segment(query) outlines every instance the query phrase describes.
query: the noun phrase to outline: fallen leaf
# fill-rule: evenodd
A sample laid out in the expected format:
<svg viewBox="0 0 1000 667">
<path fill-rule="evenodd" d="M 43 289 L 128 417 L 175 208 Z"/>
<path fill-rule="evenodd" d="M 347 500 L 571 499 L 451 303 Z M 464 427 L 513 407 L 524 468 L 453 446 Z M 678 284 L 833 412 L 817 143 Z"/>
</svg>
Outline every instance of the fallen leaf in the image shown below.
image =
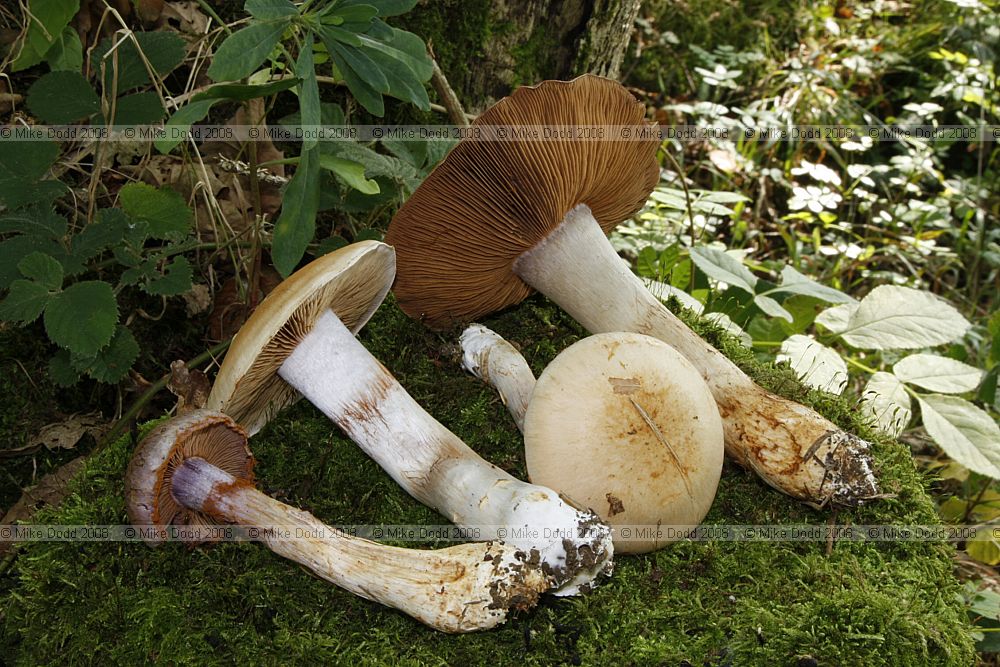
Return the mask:
<svg viewBox="0 0 1000 667">
<path fill-rule="evenodd" d="M 211 383 L 206 375 L 198 370 L 189 370 L 183 360 L 175 360 L 171 365 L 171 375 L 166 388 L 178 397 L 177 410 L 178 415 L 187 413 L 205 407 L 211 387 Z"/>
<path fill-rule="evenodd" d="M 37 435 L 29 441 L 29 445 L 44 446 L 50 450 L 74 448 L 85 435 L 92 435 L 97 441 L 109 427 L 98 412 L 83 414 L 76 414 L 63 421 L 50 424 L 41 428 Z"/>
<path fill-rule="evenodd" d="M 0 520 L 0 525 L 10 525 L 18 521 L 23 522 L 31 518 L 38 510 L 48 505 L 55 505 L 61 502 L 67 494 L 67 484 L 82 468 L 86 458 L 82 456 L 68 462 L 50 473 L 43 476 L 36 485 L 24 491 L 19 499 L 7 513 Z M 10 542 L 0 542 L 0 556 L 12 550 L 16 543 Z"/>
</svg>

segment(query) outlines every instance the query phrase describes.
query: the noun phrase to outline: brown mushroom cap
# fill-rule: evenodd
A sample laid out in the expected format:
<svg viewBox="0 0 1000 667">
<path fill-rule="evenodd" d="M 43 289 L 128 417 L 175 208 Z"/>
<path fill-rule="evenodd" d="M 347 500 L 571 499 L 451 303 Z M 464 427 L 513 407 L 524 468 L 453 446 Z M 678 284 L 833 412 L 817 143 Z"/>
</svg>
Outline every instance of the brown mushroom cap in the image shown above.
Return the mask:
<svg viewBox="0 0 1000 667">
<path fill-rule="evenodd" d="M 206 407 L 226 413 L 244 426 L 251 435 L 260 430 L 277 412 L 298 400 L 301 395 L 278 376 L 278 369 L 326 310 L 332 310 L 352 333 L 358 333 L 384 299 L 393 281 L 395 266 L 393 248 L 375 241 L 362 241 L 322 256 L 291 275 L 266 297 L 236 335 L 216 378 Z"/>
<path fill-rule="evenodd" d="M 524 421 L 527 470 L 532 482 L 555 489 L 582 506 L 591 508 L 615 530 L 615 553 L 641 553 L 663 546 L 668 540 L 624 538 L 616 529 L 623 526 L 698 525 L 713 503 L 722 468 L 724 448 L 722 422 L 710 390 L 695 368 L 669 345 L 651 337 L 632 333 L 609 333 L 590 336 L 567 348 L 548 366 L 536 382 Z"/>
<path fill-rule="evenodd" d="M 206 410 L 197 410 L 168 420 L 155 427 L 138 445 L 126 472 L 126 508 L 130 522 L 135 526 L 210 525 L 214 523 L 209 517 L 180 505 L 171 494 L 171 484 L 174 471 L 187 458 L 200 457 L 237 478 L 252 483 L 254 459 L 247 445 L 247 433 L 226 415 Z M 153 545 L 157 540 L 147 540 Z"/>
<path fill-rule="evenodd" d="M 532 289 L 511 271 L 516 258 L 545 238 L 577 204 L 586 204 L 606 233 L 640 209 L 658 180 L 657 138 L 639 141 L 585 140 L 477 140 L 472 132 L 434 170 L 392 219 L 385 241 L 396 248 L 398 271 L 394 292 L 403 311 L 439 329 L 515 304 L 530 294 Z M 485 135 L 496 135 L 488 126 L 645 126 L 643 105 L 617 82 L 589 74 L 570 81 L 546 81 L 534 87 L 521 87 L 477 118 L 472 128 L 483 127 Z"/>
</svg>

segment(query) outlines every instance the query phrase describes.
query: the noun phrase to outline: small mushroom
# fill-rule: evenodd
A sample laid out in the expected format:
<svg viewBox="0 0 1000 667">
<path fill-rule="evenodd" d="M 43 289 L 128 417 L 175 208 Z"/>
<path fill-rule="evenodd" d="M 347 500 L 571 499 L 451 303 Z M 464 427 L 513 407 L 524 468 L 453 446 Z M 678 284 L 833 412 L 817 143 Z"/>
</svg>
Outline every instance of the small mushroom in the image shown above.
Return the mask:
<svg viewBox="0 0 1000 667">
<path fill-rule="evenodd" d="M 285 280 L 263 301 L 236 336 L 221 367 L 206 407 L 231 415 L 252 433 L 263 426 L 276 411 L 302 394 L 335 423 L 413 497 L 447 517 L 474 539 L 490 540 L 504 537 L 543 564 L 556 580 L 557 594 L 570 595 L 588 589 L 598 576 L 610 572 L 613 552 L 610 530 L 593 513 L 570 506 L 552 490 L 526 483 L 482 459 L 454 434 L 423 410 L 378 360 L 353 335 L 381 302 L 395 274 L 393 248 L 377 242 L 362 242 L 317 259 Z"/>
<path fill-rule="evenodd" d="M 727 454 L 778 489 L 817 507 L 830 502 L 853 506 L 877 494 L 867 441 L 845 432 L 813 410 L 764 390 L 727 358 L 691 330 L 651 294 L 614 251 L 605 234 L 640 209 L 660 176 L 656 155 L 660 136 L 645 124 L 643 107 L 617 82 L 587 74 L 570 82 L 547 81 L 533 87 L 522 87 L 478 117 L 473 126 L 483 129 L 460 142 L 423 182 L 392 220 L 385 240 L 397 250 L 398 273 L 394 292 L 403 311 L 435 328 L 446 328 L 519 302 L 535 289 L 552 299 L 592 333 L 627 331 L 651 335 L 673 346 L 697 368 L 711 389 L 724 422 Z M 542 140 L 516 129 L 542 127 L 587 129 L 591 138 Z M 477 136 L 492 138 L 496 126 L 509 129 L 506 140 L 477 140 Z"/>
<path fill-rule="evenodd" d="M 464 367 L 505 394 L 506 407 L 526 405 L 526 411 L 512 415 L 523 427 L 527 467 L 531 481 L 554 488 L 583 506 L 591 507 L 614 529 L 615 553 L 644 553 L 661 547 L 673 540 L 661 538 L 657 526 L 697 526 L 711 508 L 721 474 L 724 449 L 722 422 L 710 390 L 693 365 L 670 346 L 657 339 L 634 333 L 608 333 L 589 336 L 564 349 L 545 369 L 536 384 L 524 358 L 506 341 L 482 325 L 472 325 L 461 335 Z M 517 368 L 518 383 L 512 386 L 506 373 L 496 374 L 495 359 L 499 356 L 502 369 Z"/>
<path fill-rule="evenodd" d="M 255 529 L 249 534 L 279 555 L 302 565 L 318 576 L 362 597 L 399 610 L 440 631 L 457 633 L 491 628 L 504 622 L 510 609 L 529 609 L 554 582 L 537 564 L 526 563 L 524 554 L 513 547 L 497 542 L 461 545 L 437 550 L 404 549 L 345 535 L 310 514 L 273 499 L 254 487 L 252 471 L 254 460 L 248 448 L 246 432 L 226 415 L 201 409 L 169 420 L 154 428 L 137 447 L 126 473 L 127 511 L 131 524 L 151 530 L 142 534 L 149 544 L 157 547 L 169 526 L 205 526 L 217 523 L 235 524 Z"/>
</svg>

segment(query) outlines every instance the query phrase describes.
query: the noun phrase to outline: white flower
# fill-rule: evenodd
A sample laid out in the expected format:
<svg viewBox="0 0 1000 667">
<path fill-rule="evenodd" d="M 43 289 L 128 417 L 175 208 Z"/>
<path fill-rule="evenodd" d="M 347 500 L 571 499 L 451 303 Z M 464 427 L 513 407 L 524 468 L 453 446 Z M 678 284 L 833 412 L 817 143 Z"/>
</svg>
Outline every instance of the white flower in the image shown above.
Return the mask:
<svg viewBox="0 0 1000 667">
<path fill-rule="evenodd" d="M 806 208 L 815 213 L 819 213 L 826 209 L 835 209 L 842 200 L 841 196 L 826 187 L 821 188 L 816 186 L 810 186 L 804 187 L 795 186 L 793 189 L 793 196 L 789 203 L 789 207 L 793 210 L 800 210 Z"/>
<path fill-rule="evenodd" d="M 943 107 L 933 102 L 928 102 L 924 103 L 907 103 L 903 108 L 914 113 L 919 116 L 925 117 L 930 116 L 943 110 Z"/>
<path fill-rule="evenodd" d="M 803 160 L 799 167 L 790 169 L 793 175 L 798 175 L 807 174 L 817 181 L 825 183 L 830 183 L 839 186 L 842 182 L 840 176 L 833 170 L 821 164 L 817 164 Z"/>
<path fill-rule="evenodd" d="M 847 172 L 850 177 L 869 187 L 874 187 L 875 183 L 873 179 L 871 179 L 869 175 L 873 170 L 872 166 L 860 164 L 852 164 L 847 167 Z"/>
</svg>

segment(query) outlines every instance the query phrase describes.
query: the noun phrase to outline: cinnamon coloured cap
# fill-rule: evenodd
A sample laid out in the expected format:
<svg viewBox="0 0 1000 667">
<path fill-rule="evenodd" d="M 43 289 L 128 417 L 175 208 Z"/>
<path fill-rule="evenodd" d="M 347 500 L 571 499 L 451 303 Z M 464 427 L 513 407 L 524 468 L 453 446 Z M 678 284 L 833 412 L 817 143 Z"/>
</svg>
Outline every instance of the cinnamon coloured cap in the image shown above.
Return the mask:
<svg viewBox="0 0 1000 667">
<path fill-rule="evenodd" d="M 155 427 L 138 445 L 126 471 L 126 508 L 130 522 L 137 526 L 210 525 L 215 523 L 212 518 L 178 504 L 171 493 L 171 485 L 174 472 L 186 458 L 198 457 L 240 479 L 252 482 L 254 459 L 247 445 L 247 432 L 226 415 L 206 410 L 196 410 L 168 420 Z M 155 546 L 159 541 L 147 537 L 147 543 Z"/>
<path fill-rule="evenodd" d="M 395 272 L 395 256 L 392 248 L 377 241 L 362 241 L 345 247 L 316 259 L 287 278 L 264 299 L 234 338 L 211 391 L 206 407 L 229 414 L 252 435 L 261 429 L 277 412 L 298 400 L 301 395 L 278 375 L 279 368 L 324 312 L 331 309 L 352 333 L 357 333 L 381 304 L 391 286 Z"/>
<path fill-rule="evenodd" d="M 477 127 L 484 136 L 496 137 L 494 126 L 646 127 L 644 106 L 616 81 L 588 74 L 571 81 L 546 81 L 534 87 L 521 87 L 485 112 L 474 122 L 468 134 L 433 171 L 393 218 L 385 239 L 397 251 L 397 277 L 394 292 L 403 311 L 438 329 L 516 304 L 530 294 L 532 289 L 511 271 L 517 257 L 545 238 L 577 204 L 586 204 L 606 233 L 640 209 L 660 177 L 656 154 L 660 141 L 655 137 L 640 141 L 588 140 L 475 140 Z"/>
</svg>

